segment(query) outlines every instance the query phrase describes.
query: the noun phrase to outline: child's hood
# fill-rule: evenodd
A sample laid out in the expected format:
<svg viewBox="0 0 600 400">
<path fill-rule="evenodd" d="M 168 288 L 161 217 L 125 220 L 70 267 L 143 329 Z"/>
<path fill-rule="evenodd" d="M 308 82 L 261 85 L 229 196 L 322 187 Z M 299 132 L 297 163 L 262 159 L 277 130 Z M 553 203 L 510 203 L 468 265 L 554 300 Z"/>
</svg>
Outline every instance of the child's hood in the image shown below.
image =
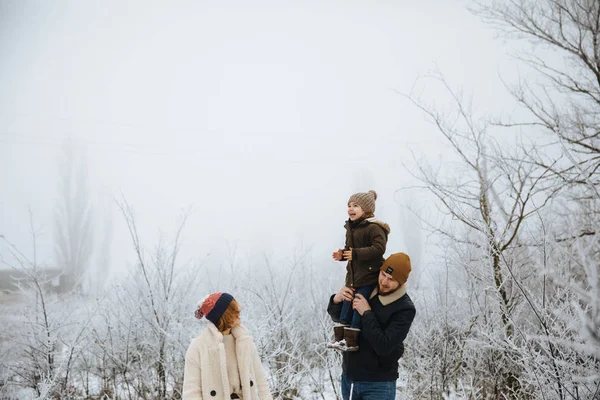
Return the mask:
<svg viewBox="0 0 600 400">
<path fill-rule="evenodd" d="M 383 228 L 388 235 L 391 231 L 390 226 L 386 223 L 382 221 L 378 220 L 374 217 L 366 219 L 369 223 L 373 223 L 377 224 Z"/>
</svg>

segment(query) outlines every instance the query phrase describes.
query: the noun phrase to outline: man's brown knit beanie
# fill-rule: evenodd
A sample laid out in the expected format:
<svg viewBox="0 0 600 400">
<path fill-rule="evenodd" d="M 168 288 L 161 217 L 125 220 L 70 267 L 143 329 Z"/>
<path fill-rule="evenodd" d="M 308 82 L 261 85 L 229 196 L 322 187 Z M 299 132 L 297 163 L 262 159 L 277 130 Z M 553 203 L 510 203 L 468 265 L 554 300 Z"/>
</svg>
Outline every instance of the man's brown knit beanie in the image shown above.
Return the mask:
<svg viewBox="0 0 600 400">
<path fill-rule="evenodd" d="M 405 284 L 411 271 L 411 263 L 410 258 L 407 254 L 403 253 L 394 253 L 387 258 L 381 266 L 380 270 L 392 275 L 393 278 L 400 283 L 400 287 Z"/>
<path fill-rule="evenodd" d="M 367 214 L 371 213 L 372 215 L 375 211 L 375 202 L 377 198 L 377 194 L 374 190 L 370 190 L 365 193 L 356 193 L 350 196 L 348 203 L 353 202 L 357 203 L 363 210 Z"/>
</svg>

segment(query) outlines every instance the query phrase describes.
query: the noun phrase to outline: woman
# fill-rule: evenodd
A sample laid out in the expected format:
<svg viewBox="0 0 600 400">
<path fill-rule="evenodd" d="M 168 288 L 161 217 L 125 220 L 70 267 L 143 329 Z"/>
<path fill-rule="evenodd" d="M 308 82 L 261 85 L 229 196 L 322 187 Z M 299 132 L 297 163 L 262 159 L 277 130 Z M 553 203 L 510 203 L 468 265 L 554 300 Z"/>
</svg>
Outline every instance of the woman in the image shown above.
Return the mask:
<svg viewBox="0 0 600 400">
<path fill-rule="evenodd" d="M 219 400 L 237 399 L 250 400 L 272 400 L 261 362 L 253 340 L 246 328 L 241 325 L 240 317 L 240 308 L 237 302 L 229 293 L 212 293 L 199 302 L 194 316 L 199 319 L 205 317 L 211 322 L 203 332 L 192 341 L 186 353 L 183 389 L 183 400 L 200 400 L 204 399 Z"/>
</svg>

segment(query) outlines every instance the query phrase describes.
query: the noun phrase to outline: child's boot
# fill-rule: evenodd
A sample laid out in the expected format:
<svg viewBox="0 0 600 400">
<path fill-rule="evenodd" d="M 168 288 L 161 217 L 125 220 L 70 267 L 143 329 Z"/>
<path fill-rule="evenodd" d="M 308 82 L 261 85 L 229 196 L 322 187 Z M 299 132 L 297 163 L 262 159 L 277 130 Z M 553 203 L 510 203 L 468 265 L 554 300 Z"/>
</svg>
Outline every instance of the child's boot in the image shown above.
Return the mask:
<svg viewBox="0 0 600 400">
<path fill-rule="evenodd" d="M 334 339 L 333 343 L 330 343 L 326 346 L 329 348 L 333 348 L 339 350 L 344 350 L 346 346 L 344 339 L 344 329 L 349 325 L 340 324 L 336 324 L 334 327 Z"/>
<path fill-rule="evenodd" d="M 359 351 L 359 337 L 361 330 L 356 328 L 344 327 L 344 339 L 346 347 L 345 350 L 350 352 Z"/>
</svg>

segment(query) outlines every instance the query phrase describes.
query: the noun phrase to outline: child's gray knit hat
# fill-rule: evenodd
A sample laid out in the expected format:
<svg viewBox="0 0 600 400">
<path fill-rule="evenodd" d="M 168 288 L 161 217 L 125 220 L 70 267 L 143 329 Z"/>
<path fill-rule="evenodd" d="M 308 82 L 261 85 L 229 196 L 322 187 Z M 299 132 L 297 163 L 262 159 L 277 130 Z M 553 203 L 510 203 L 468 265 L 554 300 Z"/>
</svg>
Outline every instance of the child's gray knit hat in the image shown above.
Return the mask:
<svg viewBox="0 0 600 400">
<path fill-rule="evenodd" d="M 375 202 L 377 198 L 377 194 L 374 190 L 370 190 L 365 193 L 356 193 L 350 196 L 348 203 L 353 202 L 357 203 L 361 207 L 365 213 L 369 214 L 369 213 L 373 214 L 375 211 Z"/>
</svg>

